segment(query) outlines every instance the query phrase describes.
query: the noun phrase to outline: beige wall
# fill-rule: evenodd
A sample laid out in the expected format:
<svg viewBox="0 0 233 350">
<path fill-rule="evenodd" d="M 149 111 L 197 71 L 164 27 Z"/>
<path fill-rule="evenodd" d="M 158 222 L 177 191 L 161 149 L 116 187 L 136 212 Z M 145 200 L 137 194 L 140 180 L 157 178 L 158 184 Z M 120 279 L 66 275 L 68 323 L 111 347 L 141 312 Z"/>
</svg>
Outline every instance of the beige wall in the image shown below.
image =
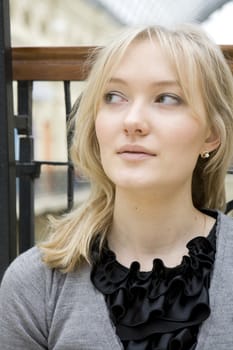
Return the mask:
<svg viewBox="0 0 233 350">
<path fill-rule="evenodd" d="M 88 1 L 81 0 L 10 0 L 11 21 L 12 41 L 13 46 L 34 46 L 59 45 L 63 46 L 76 45 L 102 45 L 107 37 L 118 30 L 121 26 L 101 8 Z"/>
</svg>

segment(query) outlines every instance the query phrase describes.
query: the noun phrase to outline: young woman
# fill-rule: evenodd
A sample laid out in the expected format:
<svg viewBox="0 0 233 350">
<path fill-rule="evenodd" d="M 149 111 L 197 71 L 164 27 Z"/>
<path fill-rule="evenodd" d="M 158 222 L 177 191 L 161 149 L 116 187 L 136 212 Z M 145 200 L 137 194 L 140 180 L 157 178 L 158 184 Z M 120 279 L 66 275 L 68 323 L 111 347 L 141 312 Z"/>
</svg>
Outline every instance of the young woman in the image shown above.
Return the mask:
<svg viewBox="0 0 233 350">
<path fill-rule="evenodd" d="M 74 121 L 74 132 L 71 152 L 73 161 L 91 181 L 91 195 L 84 204 L 59 220 L 53 220 L 49 239 L 18 257 L 7 270 L 0 291 L 0 343 L 2 349 L 103 350 L 213 350 L 229 350 L 233 343 L 233 220 L 224 215 L 225 201 L 224 178 L 232 156 L 233 144 L 233 82 L 230 70 L 219 48 L 210 41 L 200 29 L 187 25 L 174 30 L 157 27 L 127 30 L 108 46 L 96 53 L 95 60 Z"/>
</svg>

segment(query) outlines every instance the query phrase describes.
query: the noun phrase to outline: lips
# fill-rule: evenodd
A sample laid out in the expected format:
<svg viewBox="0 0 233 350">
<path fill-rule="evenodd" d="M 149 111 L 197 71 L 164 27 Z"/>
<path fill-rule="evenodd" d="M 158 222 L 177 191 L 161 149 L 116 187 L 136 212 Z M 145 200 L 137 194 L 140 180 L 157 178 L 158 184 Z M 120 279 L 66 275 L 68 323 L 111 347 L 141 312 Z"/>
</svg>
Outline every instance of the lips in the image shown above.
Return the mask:
<svg viewBox="0 0 233 350">
<path fill-rule="evenodd" d="M 121 147 L 117 150 L 117 154 L 124 155 L 130 155 L 134 156 L 139 155 L 144 156 L 142 155 L 149 156 L 156 156 L 156 154 L 150 150 L 142 146 L 138 145 L 134 145 L 130 144 L 131 145 L 125 145 Z"/>
<path fill-rule="evenodd" d="M 148 149 L 142 146 L 138 145 L 125 145 L 121 147 L 120 147 L 117 152 L 118 154 L 125 153 L 144 153 L 146 154 L 155 156 L 156 154 Z"/>
</svg>

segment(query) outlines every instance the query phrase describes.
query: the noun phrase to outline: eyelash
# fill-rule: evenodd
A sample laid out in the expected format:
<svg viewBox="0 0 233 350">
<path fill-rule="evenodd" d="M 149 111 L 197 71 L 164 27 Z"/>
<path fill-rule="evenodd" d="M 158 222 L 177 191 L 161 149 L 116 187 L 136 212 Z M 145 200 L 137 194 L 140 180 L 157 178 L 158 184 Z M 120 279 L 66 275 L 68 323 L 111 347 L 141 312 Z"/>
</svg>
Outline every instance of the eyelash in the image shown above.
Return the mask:
<svg viewBox="0 0 233 350">
<path fill-rule="evenodd" d="M 117 92 L 112 91 L 114 92 L 109 92 L 105 94 L 104 95 L 104 101 L 108 104 L 114 104 L 114 102 L 110 101 L 109 98 L 116 97 L 122 100 L 126 100 L 127 101 L 126 97 L 124 97 L 121 93 Z M 115 103 L 117 103 L 116 101 Z"/>
<path fill-rule="evenodd" d="M 168 105 L 179 105 L 183 103 L 183 101 L 178 95 L 169 93 L 163 93 L 156 97 L 156 98 L 154 102 L 156 103 Z M 117 92 L 111 91 L 113 92 L 108 92 L 105 94 L 104 95 L 104 99 L 105 103 L 110 104 L 116 104 L 121 103 L 125 101 L 127 102 L 128 100 L 124 95 L 119 92 Z M 162 102 L 162 98 L 163 100 L 164 98 L 168 98 L 174 102 L 170 103 L 166 103 Z M 115 97 L 119 99 L 120 101 L 115 102 L 111 101 L 111 97 L 112 98 Z"/>
<path fill-rule="evenodd" d="M 159 103 L 159 101 L 160 99 L 168 97 L 168 98 L 172 99 L 175 103 L 168 103 L 168 105 L 180 105 L 183 101 L 179 96 L 175 94 L 164 93 L 160 95 L 156 98 L 155 102 L 158 103 Z M 161 101 L 160 103 L 162 103 Z"/>
</svg>

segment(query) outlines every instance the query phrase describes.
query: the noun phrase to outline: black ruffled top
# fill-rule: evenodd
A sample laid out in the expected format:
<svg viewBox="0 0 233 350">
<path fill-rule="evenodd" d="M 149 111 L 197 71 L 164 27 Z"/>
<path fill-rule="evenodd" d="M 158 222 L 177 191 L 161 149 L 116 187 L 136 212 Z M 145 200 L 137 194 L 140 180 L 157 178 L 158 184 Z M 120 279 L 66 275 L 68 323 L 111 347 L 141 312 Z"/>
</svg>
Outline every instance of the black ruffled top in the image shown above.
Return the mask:
<svg viewBox="0 0 233 350">
<path fill-rule="evenodd" d="M 215 224 L 207 238 L 198 236 L 187 243 L 188 255 L 183 257 L 181 264 L 172 268 L 166 267 L 161 259 L 154 259 L 152 272 L 141 272 L 139 262 L 133 262 L 129 269 L 117 262 L 115 254 L 108 248 L 106 243 L 99 256 L 96 245 L 94 245 L 93 252 L 94 262 L 91 275 L 91 279 L 95 287 L 104 294 L 111 320 L 115 326 L 116 332 L 123 345 L 124 349 L 131 350 L 194 350 L 197 342 L 198 330 L 203 321 L 209 317 L 210 313 L 208 289 L 210 284 L 210 278 L 215 256 L 215 233 L 216 229 Z"/>
</svg>

